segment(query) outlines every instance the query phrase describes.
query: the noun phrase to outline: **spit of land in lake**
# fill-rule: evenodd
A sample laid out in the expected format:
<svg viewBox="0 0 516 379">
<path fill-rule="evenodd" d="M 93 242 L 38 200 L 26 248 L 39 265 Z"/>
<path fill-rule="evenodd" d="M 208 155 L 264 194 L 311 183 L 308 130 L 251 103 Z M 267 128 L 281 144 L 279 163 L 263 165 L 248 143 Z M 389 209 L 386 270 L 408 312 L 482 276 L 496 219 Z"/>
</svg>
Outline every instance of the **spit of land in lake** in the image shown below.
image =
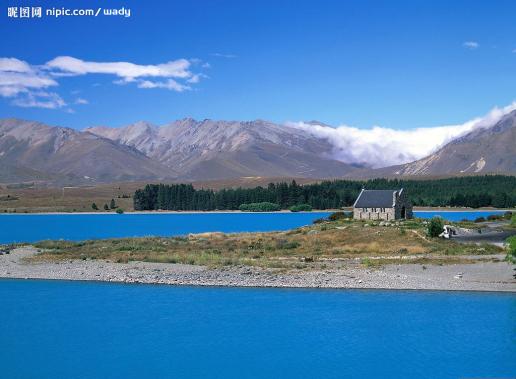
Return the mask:
<svg viewBox="0 0 516 379">
<path fill-rule="evenodd" d="M 187 285 L 204 285 L 298 287 L 416 289 L 516 291 L 513 265 L 506 261 L 507 249 L 499 244 L 483 243 L 481 239 L 462 243 L 458 240 L 447 240 L 427 237 L 427 221 L 418 219 L 392 222 L 357 221 L 345 218 L 332 220 L 319 220 L 316 224 L 282 232 L 224 234 L 220 233 L 207 233 L 165 238 L 157 237 L 96 240 L 78 242 L 60 241 L 44 241 L 31 245 L 18 245 L 11 252 L 0 256 L 0 277 L 114 281 Z M 487 233 L 514 233 L 510 224 L 503 222 Z M 458 228 L 475 231 L 479 226 L 471 222 L 453 223 Z M 490 228 L 488 222 L 483 228 Z"/>
</svg>

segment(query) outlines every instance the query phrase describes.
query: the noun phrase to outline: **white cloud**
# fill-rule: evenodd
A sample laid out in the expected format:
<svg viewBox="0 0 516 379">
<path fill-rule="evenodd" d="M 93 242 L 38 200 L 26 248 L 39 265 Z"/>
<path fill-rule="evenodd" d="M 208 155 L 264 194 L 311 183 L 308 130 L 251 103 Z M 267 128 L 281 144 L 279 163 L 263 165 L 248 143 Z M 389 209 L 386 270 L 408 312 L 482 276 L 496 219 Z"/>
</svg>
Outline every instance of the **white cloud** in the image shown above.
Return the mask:
<svg viewBox="0 0 516 379">
<path fill-rule="evenodd" d="M 0 58 L 0 70 L 4 71 L 17 72 L 23 72 L 27 73 L 32 71 L 32 69 L 28 63 L 17 59 L 15 58 Z"/>
<path fill-rule="evenodd" d="M 40 92 L 27 92 L 13 100 L 11 104 L 21 107 L 33 107 L 49 109 L 55 109 L 65 107 L 67 104 L 58 94 L 50 92 L 38 91 Z"/>
<path fill-rule="evenodd" d="M 120 85 L 131 83 L 136 83 L 137 87 L 146 89 L 155 88 L 161 88 L 181 92 L 192 88 L 187 85 L 179 83 L 178 80 L 184 80 L 189 83 L 198 83 L 203 74 L 190 72 L 191 65 L 200 63 L 202 61 L 195 59 L 191 60 L 181 59 L 160 64 L 154 65 L 140 65 L 129 62 L 102 62 L 84 61 L 73 57 L 65 56 L 60 56 L 46 63 L 45 67 L 50 71 L 52 75 L 59 76 L 95 74 L 110 74 L 119 77 L 113 83 Z M 168 80 L 160 81 L 151 80 L 153 78 L 160 78 Z"/>
<path fill-rule="evenodd" d="M 49 87 L 57 86 L 59 84 L 46 73 L 41 70 L 37 67 L 32 66 L 26 62 L 15 58 L 0 58 L 0 96 L 12 99 L 11 104 L 16 106 L 25 107 L 35 107 L 51 109 L 60 108 L 66 105 L 63 99 L 56 93 L 44 91 Z"/>
<path fill-rule="evenodd" d="M 425 157 L 452 140 L 465 134 L 475 129 L 491 126 L 504 115 L 516 109 L 516 102 L 502 108 L 495 108 L 484 117 L 477 118 L 458 125 L 451 125 L 405 130 L 400 130 L 375 126 L 369 129 L 360 129 L 355 127 L 344 125 L 334 128 L 328 126 L 299 122 L 295 123 L 289 122 L 287 125 L 307 131 L 313 135 L 327 140 L 333 145 L 332 158 L 348 163 L 365 164 L 375 168 L 410 162 Z"/>
<path fill-rule="evenodd" d="M 59 56 L 40 66 L 30 64 L 16 58 L 0 58 L 0 97 L 13 98 L 11 104 L 24 107 L 62 108 L 66 102 L 56 93 L 45 91 L 50 87 L 57 87 L 59 79 L 64 77 L 94 74 L 114 75 L 118 79 L 113 82 L 119 85 L 135 83 L 138 88 L 161 88 L 179 92 L 191 89 L 191 84 L 197 84 L 201 78 L 207 78 L 204 74 L 191 71 L 191 67 L 205 67 L 202 61 L 195 59 L 189 60 L 181 59 L 153 65 L 141 65 L 129 62 L 102 62 L 86 61 L 68 56 Z M 75 104 L 85 104 L 83 99 L 77 99 Z"/>
<path fill-rule="evenodd" d="M 189 78 L 193 74 L 188 70 L 191 64 L 187 59 L 181 59 L 156 65 L 140 65 L 128 62 L 100 62 L 86 61 L 68 56 L 60 56 L 46 63 L 45 67 L 56 70 L 52 72 L 57 75 L 62 74 L 78 75 L 93 74 L 110 74 L 115 75 L 121 78 L 133 80 L 140 77 L 162 77 Z"/>
<path fill-rule="evenodd" d="M 181 84 L 176 81 L 172 79 L 168 79 L 167 81 L 147 81 L 149 80 L 140 81 L 137 85 L 138 88 L 152 89 L 153 88 L 163 88 L 180 92 L 191 89 L 189 86 Z"/>
<path fill-rule="evenodd" d="M 479 47 L 479 43 L 475 41 L 467 41 L 463 43 L 463 47 L 464 47 L 471 50 L 477 49 Z"/>
<path fill-rule="evenodd" d="M 75 104 L 82 105 L 90 104 L 89 103 L 89 101 L 83 98 L 78 98 L 75 100 Z"/>
<path fill-rule="evenodd" d="M 222 58 L 232 59 L 237 58 L 237 55 L 231 54 L 227 54 L 221 53 L 215 52 L 217 53 L 212 53 L 211 56 Z"/>
<path fill-rule="evenodd" d="M 13 58 L 0 58 L 0 96 L 5 97 L 15 97 L 21 93 L 25 93 L 31 90 L 40 89 L 59 85 L 56 81 L 36 68 L 31 67 L 27 62 Z"/>
</svg>

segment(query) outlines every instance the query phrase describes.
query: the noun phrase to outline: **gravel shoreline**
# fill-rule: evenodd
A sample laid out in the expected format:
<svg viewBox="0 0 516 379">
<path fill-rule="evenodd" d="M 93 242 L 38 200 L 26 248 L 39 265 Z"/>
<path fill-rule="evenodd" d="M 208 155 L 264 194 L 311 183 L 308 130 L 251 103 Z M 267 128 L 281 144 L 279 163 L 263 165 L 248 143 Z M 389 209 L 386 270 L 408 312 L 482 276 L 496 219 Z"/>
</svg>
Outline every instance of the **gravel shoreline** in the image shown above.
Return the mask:
<svg viewBox="0 0 516 379">
<path fill-rule="evenodd" d="M 118 263 L 90 260 L 75 260 L 71 261 L 27 263 L 24 259 L 38 253 L 32 246 L 14 249 L 10 254 L 0 255 L 0 278 L 49 279 L 158 284 L 198 286 L 270 287 L 299 288 L 344 288 L 380 289 L 448 290 L 467 291 L 493 291 L 516 292 L 515 267 L 505 262 L 480 262 L 473 264 L 431 265 L 412 264 L 388 265 L 378 269 L 368 269 L 356 264 L 342 269 L 308 270 L 298 270 L 283 272 L 253 267 L 232 266 L 219 268 L 177 264 L 140 262 Z"/>
</svg>

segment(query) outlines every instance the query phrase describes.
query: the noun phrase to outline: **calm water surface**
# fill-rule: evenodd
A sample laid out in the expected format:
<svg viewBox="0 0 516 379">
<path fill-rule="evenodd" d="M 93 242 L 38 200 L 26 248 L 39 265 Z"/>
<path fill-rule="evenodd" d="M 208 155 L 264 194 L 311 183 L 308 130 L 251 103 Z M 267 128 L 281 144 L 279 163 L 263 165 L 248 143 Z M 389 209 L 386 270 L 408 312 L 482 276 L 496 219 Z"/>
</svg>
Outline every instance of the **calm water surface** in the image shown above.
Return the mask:
<svg viewBox="0 0 516 379">
<path fill-rule="evenodd" d="M 219 231 L 224 232 L 247 232 L 288 230 L 294 228 L 310 224 L 316 219 L 329 216 L 329 212 L 299 213 L 194 213 L 172 214 L 80 214 L 0 215 L 0 243 L 25 242 L 31 242 L 48 239 L 78 240 L 146 236 L 170 236 L 194 233 Z M 470 212 L 415 212 L 415 217 L 429 218 L 438 215 L 446 219 L 454 221 L 465 219 L 473 220 L 478 217 L 504 212 L 490 211 L 474 211 Z"/>
<path fill-rule="evenodd" d="M 401 291 L 243 289 L 235 288 L 205 288 L 77 282 L 0 280 L 0 369 L 2 378 L 312 378 L 495 378 L 516 376 L 516 294 Z"/>
<path fill-rule="evenodd" d="M 328 216 L 329 212 L 310 212 L 308 213 L 194 213 L 172 214 L 125 214 L 121 215 L 113 214 L 74 214 L 64 215 L 60 214 L 48 215 L 0 215 L 0 243 L 21 242 L 30 242 L 48 239 L 56 239 L 77 240 L 145 236 L 171 236 L 214 231 L 227 232 L 247 232 L 287 230 L 309 224 L 315 219 Z"/>
<path fill-rule="evenodd" d="M 502 215 L 507 211 L 418 211 L 414 212 L 414 217 L 425 218 L 430 218 L 438 216 L 450 221 L 455 221 L 468 220 L 472 221 L 479 217 L 486 217 L 490 215 Z"/>
</svg>

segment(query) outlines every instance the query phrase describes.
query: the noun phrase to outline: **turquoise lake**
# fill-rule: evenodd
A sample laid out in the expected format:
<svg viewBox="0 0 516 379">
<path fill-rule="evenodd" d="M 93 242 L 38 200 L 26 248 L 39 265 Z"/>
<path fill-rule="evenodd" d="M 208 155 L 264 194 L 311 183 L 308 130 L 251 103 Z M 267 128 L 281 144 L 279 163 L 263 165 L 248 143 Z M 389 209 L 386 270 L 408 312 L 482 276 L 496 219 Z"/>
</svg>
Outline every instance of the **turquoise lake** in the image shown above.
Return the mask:
<svg viewBox="0 0 516 379">
<path fill-rule="evenodd" d="M 82 240 L 91 239 L 130 237 L 145 236 L 170 236 L 185 235 L 189 233 L 211 232 L 215 231 L 226 232 L 241 232 L 274 231 L 286 230 L 310 224 L 316 219 L 329 216 L 330 212 L 309 212 L 305 213 L 208 213 L 156 214 L 125 214 L 121 215 L 113 214 L 18 214 L 0 215 L 0 243 L 31 242 L 48 239 Z M 438 215 L 448 220 L 455 221 L 466 219 L 472 220 L 481 216 L 485 217 L 490 214 L 500 214 L 504 211 L 473 211 L 469 212 L 415 212 L 416 217 L 430 218 Z"/>
<path fill-rule="evenodd" d="M 500 293 L 356 290 L 319 290 L 232 288 L 204 288 L 60 281 L 0 280 L 0 366 L 2 378 L 294 378 L 505 378 L 516 377 L 516 295 Z"/>
</svg>

